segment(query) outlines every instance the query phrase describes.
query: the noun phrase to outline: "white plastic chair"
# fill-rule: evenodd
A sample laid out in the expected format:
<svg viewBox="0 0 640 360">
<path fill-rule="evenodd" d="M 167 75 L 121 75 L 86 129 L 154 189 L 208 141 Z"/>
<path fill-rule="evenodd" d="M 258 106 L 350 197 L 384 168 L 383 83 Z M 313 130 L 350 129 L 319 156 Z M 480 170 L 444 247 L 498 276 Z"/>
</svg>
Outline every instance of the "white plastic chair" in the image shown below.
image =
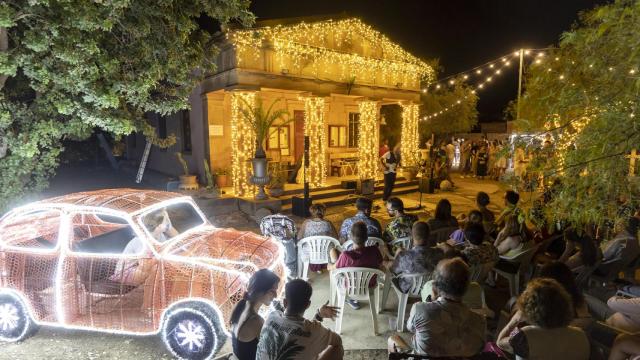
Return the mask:
<svg viewBox="0 0 640 360">
<path fill-rule="evenodd" d="M 329 264 L 329 251 L 331 247 L 340 248 L 340 242 L 335 238 L 328 236 L 312 236 L 301 239 L 298 243 L 298 276 L 305 280 L 308 280 L 308 264 Z M 303 250 L 304 245 L 307 249 Z"/>
<path fill-rule="evenodd" d="M 383 271 L 376 269 L 357 267 L 334 269 L 331 275 L 333 284 L 336 289 L 340 311 L 336 321 L 336 333 L 340 334 L 345 308 L 345 303 L 347 298 L 360 301 L 369 301 L 370 308 L 373 324 L 374 335 L 378 335 L 378 328 L 376 304 L 378 303 L 380 296 L 378 283 L 384 281 L 385 275 Z M 369 283 L 374 276 L 377 276 L 377 283 L 371 288 L 369 288 Z"/>
<path fill-rule="evenodd" d="M 474 312 L 484 316 L 487 318 L 492 318 L 496 315 L 492 310 L 488 308 L 485 297 L 484 288 L 477 282 L 474 281 L 469 283 L 466 293 L 463 297 L 462 302 L 469 306 L 470 309 Z"/>
<path fill-rule="evenodd" d="M 520 277 L 529 267 L 533 257 L 538 249 L 538 245 L 534 245 L 525 249 L 524 249 L 512 257 L 508 258 L 501 255 L 501 259 L 505 260 L 517 266 L 517 270 L 515 273 L 507 271 L 494 267 L 495 274 L 504 277 L 509 282 L 510 294 L 512 297 L 518 295 L 520 290 Z M 529 279 L 525 279 L 526 282 Z"/>
<path fill-rule="evenodd" d="M 366 240 L 365 245 L 366 247 L 373 246 L 377 246 L 379 247 L 385 245 L 385 243 L 382 239 L 375 237 L 370 237 Z M 352 240 L 346 240 L 341 246 L 342 250 L 352 250 L 354 244 Z"/>
<path fill-rule="evenodd" d="M 478 264 L 470 267 L 470 276 L 469 280 L 472 282 L 476 282 L 481 284 L 484 283 L 488 275 L 495 266 L 496 262 L 490 262 L 486 263 Z"/>
<path fill-rule="evenodd" d="M 401 237 L 403 238 L 398 238 L 392 241 L 391 242 L 391 247 L 398 246 L 402 246 L 405 250 L 409 250 L 412 246 L 412 241 L 411 237 Z"/>
<path fill-rule="evenodd" d="M 424 284 L 427 282 L 428 274 L 422 273 L 417 273 L 415 274 L 400 274 L 396 276 L 399 282 L 403 280 L 411 284 L 411 285 L 407 293 L 403 293 L 398 287 L 395 282 L 391 282 L 392 287 L 397 295 L 398 301 L 397 323 L 396 330 L 400 332 L 403 332 L 405 328 L 405 316 L 407 303 L 409 298 L 421 298 L 421 290 Z M 386 305 L 388 295 L 388 291 L 383 298 L 383 304 Z"/>
</svg>

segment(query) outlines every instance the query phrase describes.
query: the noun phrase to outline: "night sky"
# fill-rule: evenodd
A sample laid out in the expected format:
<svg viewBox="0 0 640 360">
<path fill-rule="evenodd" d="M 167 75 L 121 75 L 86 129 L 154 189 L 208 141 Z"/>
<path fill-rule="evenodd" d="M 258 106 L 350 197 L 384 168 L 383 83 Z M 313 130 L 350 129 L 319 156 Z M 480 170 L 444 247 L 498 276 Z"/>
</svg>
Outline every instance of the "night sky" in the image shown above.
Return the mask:
<svg viewBox="0 0 640 360">
<path fill-rule="evenodd" d="M 438 58 L 443 69 L 440 77 L 461 72 L 521 48 L 543 48 L 556 45 L 562 32 L 570 29 L 577 20 L 579 12 L 611 1 L 599 0 L 477 0 L 384 0 L 254 0 L 250 8 L 259 19 L 338 14 L 343 12 L 359 18 L 383 33 L 408 51 L 424 60 Z M 503 111 L 509 100 L 515 99 L 517 91 L 517 67 L 498 79 L 481 93 L 478 107 L 481 121 L 498 121 L 503 119 Z"/>
</svg>

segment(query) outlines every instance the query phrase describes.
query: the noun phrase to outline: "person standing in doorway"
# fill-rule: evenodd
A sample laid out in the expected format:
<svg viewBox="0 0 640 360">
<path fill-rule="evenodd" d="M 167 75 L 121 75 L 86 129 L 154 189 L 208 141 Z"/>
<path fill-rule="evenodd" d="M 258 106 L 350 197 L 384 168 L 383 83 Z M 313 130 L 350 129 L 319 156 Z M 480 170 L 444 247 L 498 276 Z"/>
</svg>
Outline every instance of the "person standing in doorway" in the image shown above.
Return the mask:
<svg viewBox="0 0 640 360">
<path fill-rule="evenodd" d="M 399 155 L 400 148 L 398 144 L 392 148 L 394 149 L 388 151 L 380 158 L 383 168 L 384 176 L 384 180 L 383 201 L 386 201 L 390 197 L 395 183 L 396 177 L 396 171 L 397 167 L 400 162 L 400 153 Z"/>
</svg>

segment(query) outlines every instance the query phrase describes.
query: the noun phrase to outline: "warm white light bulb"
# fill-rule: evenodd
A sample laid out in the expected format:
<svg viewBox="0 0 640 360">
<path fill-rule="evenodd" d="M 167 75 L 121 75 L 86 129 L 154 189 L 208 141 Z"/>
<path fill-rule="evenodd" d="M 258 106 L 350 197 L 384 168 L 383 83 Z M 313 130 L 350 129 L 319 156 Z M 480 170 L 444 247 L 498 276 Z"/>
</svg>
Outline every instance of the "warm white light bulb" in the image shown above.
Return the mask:
<svg viewBox="0 0 640 360">
<path fill-rule="evenodd" d="M 508 60 L 505 64 L 505 66 L 509 66 L 510 64 L 510 63 Z"/>
<path fill-rule="evenodd" d="M 427 92 L 427 89 L 422 89 L 422 92 L 425 93 Z"/>
<path fill-rule="evenodd" d="M 468 75 L 465 75 L 464 74 L 463 79 L 467 80 L 465 79 L 468 79 Z"/>
<path fill-rule="evenodd" d="M 561 80 L 565 79 L 564 78 L 564 75 L 560 75 L 559 78 Z"/>
<path fill-rule="evenodd" d="M 477 74 L 481 74 L 483 72 L 479 69 L 477 70 L 476 71 Z"/>
<path fill-rule="evenodd" d="M 540 58 L 539 60 L 538 58 L 535 62 L 536 64 L 540 64 L 541 62 Z"/>
<path fill-rule="evenodd" d="M 490 64 L 489 68 L 490 66 L 490 68 L 494 68 L 494 64 Z"/>
<path fill-rule="evenodd" d="M 530 54 L 530 50 L 526 50 L 524 53 L 526 54 L 524 55 L 529 55 Z"/>
<path fill-rule="evenodd" d="M 498 75 L 501 74 L 501 70 L 499 69 L 494 73 Z"/>
<path fill-rule="evenodd" d="M 480 89 L 482 89 L 484 86 L 484 84 L 479 84 L 478 87 Z"/>
<path fill-rule="evenodd" d="M 454 84 L 454 80 L 450 80 L 449 83 L 449 84 L 453 85 Z"/>
<path fill-rule="evenodd" d="M 487 77 L 486 81 L 489 82 L 493 81 L 492 80 L 492 77 Z"/>
<path fill-rule="evenodd" d="M 635 74 L 636 70 L 634 69 L 632 69 L 628 72 L 631 74 Z"/>
<path fill-rule="evenodd" d="M 440 89 L 441 86 L 438 84 L 436 87 L 436 89 Z"/>
</svg>

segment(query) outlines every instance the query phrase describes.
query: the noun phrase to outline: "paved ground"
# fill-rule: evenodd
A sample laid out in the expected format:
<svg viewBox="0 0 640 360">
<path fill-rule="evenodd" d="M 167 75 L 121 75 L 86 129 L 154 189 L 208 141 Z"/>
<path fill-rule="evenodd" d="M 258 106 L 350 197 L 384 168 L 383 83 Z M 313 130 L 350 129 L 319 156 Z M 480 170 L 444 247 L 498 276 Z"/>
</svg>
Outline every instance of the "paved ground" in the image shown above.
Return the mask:
<svg viewBox="0 0 640 360">
<path fill-rule="evenodd" d="M 134 358 L 140 360 L 170 358 L 161 341 L 155 337 L 130 337 L 78 331 L 72 331 L 43 328 L 36 335 L 20 344 L 3 344 L 0 350 L 0 359 L 126 359 Z M 367 305 L 356 311 L 347 307 L 344 316 L 342 336 L 347 352 L 346 359 L 386 359 L 386 339 L 392 332 L 389 328 L 389 319 L 396 317 L 397 300 L 392 291 L 385 311 L 378 316 L 380 335 L 373 336 L 371 314 Z M 134 174 L 116 173 L 107 168 L 85 169 L 80 175 L 77 169 L 68 170 L 62 169 L 52 183 L 52 187 L 41 196 L 49 196 L 96 188 L 127 186 L 140 186 L 133 182 Z M 428 212 L 432 213 L 438 200 L 445 197 L 453 203 L 454 214 L 466 212 L 475 207 L 475 194 L 481 190 L 489 193 L 493 202 L 492 207 L 497 210 L 501 204 L 504 187 L 497 182 L 454 178 L 457 186 L 453 192 L 423 195 L 422 202 L 424 209 L 417 211 L 421 218 L 428 218 Z M 328 274 L 310 274 L 314 290 L 311 309 L 308 314 L 310 317 L 318 306 L 328 300 L 329 287 Z M 257 225 L 241 212 L 212 218 L 216 225 L 258 231 Z M 339 226 L 342 219 L 356 213 L 353 206 L 329 208 L 328 218 Z M 506 296 L 505 289 L 489 290 L 487 296 L 490 306 L 494 308 L 500 307 Z M 407 207 L 416 206 L 419 201 L 419 194 L 402 195 Z M 153 173 L 142 187 L 159 187 L 160 176 Z M 389 220 L 383 207 L 373 214 L 382 221 L 383 225 Z M 333 328 L 335 322 L 325 320 L 326 325 Z M 228 343 L 222 351 L 231 351 Z"/>
</svg>

